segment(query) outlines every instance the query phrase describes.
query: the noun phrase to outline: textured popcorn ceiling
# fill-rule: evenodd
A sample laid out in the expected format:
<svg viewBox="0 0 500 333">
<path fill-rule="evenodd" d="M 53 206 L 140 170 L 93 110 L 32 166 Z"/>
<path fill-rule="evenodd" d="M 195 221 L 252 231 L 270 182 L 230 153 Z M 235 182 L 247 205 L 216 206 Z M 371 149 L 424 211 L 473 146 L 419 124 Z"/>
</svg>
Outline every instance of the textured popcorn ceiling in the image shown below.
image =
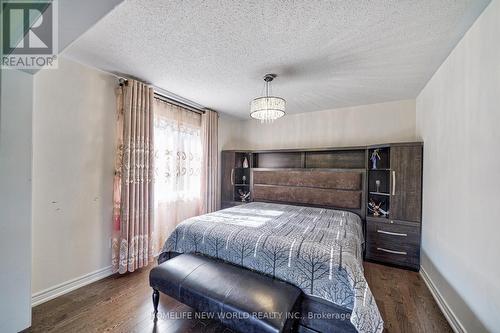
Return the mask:
<svg viewBox="0 0 500 333">
<path fill-rule="evenodd" d="M 220 0 L 194 1 L 126 0 L 82 36 L 65 51 L 65 55 L 76 60 L 102 69 L 143 79 L 157 86 L 210 108 L 242 117 L 248 117 L 250 100 L 263 92 L 263 75 L 268 72 L 277 73 L 279 77 L 273 82 L 273 92 L 287 100 L 287 113 L 296 113 L 404 99 L 415 97 L 487 4 L 489 0 L 327 1 L 298 0 L 294 1 L 272 1 L 266 0 L 242 1 Z"/>
</svg>

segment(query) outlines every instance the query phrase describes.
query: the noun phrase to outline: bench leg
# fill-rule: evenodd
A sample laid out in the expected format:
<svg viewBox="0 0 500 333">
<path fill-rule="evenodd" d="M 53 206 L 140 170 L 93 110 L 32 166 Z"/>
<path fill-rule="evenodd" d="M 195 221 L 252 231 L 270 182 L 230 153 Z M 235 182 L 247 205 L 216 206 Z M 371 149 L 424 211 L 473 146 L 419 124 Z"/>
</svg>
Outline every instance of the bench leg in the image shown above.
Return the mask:
<svg viewBox="0 0 500 333">
<path fill-rule="evenodd" d="M 157 318 L 158 309 L 159 299 L 160 295 L 158 290 L 155 289 L 154 288 L 152 297 L 154 309 L 154 319 L 156 322 Z"/>
</svg>

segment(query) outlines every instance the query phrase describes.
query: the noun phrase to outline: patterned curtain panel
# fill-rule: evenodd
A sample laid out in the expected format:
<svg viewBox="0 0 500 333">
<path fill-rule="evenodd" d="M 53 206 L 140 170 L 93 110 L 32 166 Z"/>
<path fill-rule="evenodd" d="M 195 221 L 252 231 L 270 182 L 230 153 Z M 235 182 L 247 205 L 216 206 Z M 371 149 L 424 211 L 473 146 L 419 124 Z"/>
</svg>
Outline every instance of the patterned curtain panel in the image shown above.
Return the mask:
<svg viewBox="0 0 500 333">
<path fill-rule="evenodd" d="M 208 213 L 213 212 L 217 210 L 218 204 L 217 185 L 218 187 L 218 113 L 211 110 L 206 110 L 202 117 L 203 152 L 203 169 L 202 186 L 203 206 L 202 213 Z"/>
<path fill-rule="evenodd" d="M 112 262 L 113 270 L 121 273 L 132 272 L 136 269 L 147 265 L 153 258 L 154 253 L 153 228 L 153 188 L 152 184 L 153 168 L 153 108 L 154 93 L 152 88 L 142 83 L 130 79 L 127 83 L 117 89 L 117 151 L 115 161 L 113 225 Z"/>
<path fill-rule="evenodd" d="M 155 182 L 154 186 L 155 208 L 155 244 L 163 244 L 177 224 L 188 218 L 201 214 L 202 210 L 201 182 L 202 170 L 202 122 L 201 115 L 155 98 L 154 103 L 154 139 L 155 143 L 154 160 L 155 167 L 154 172 Z"/>
</svg>

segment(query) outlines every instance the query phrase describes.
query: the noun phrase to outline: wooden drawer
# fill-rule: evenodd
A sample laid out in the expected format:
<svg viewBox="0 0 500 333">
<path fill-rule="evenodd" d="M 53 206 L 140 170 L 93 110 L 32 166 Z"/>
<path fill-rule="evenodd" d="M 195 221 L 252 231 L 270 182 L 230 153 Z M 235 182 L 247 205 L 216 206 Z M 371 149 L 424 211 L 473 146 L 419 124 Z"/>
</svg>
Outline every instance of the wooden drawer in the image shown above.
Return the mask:
<svg viewBox="0 0 500 333">
<path fill-rule="evenodd" d="M 367 259 L 415 269 L 419 269 L 420 247 L 420 225 L 414 223 L 402 221 L 384 221 L 367 219 L 367 230 L 366 241 L 367 239 L 366 256 Z"/>
<path fill-rule="evenodd" d="M 419 224 L 408 222 L 393 220 L 384 221 L 374 220 L 367 218 L 367 238 L 370 238 L 392 244 L 393 243 L 398 244 L 402 243 L 418 245 L 420 242 L 420 228 Z"/>
</svg>

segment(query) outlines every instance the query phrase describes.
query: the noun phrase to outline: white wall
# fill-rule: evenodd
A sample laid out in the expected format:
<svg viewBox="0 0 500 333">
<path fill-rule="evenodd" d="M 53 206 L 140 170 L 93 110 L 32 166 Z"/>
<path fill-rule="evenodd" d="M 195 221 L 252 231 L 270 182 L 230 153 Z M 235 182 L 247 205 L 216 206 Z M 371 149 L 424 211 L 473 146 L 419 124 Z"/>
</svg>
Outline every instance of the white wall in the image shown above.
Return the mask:
<svg viewBox="0 0 500 333">
<path fill-rule="evenodd" d="M 424 142 L 422 267 L 466 330 L 472 333 L 485 331 L 500 332 L 500 224 L 497 215 L 497 206 L 500 201 L 500 51 L 500 0 L 494 0 L 477 20 L 419 95 L 417 99 L 417 132 Z"/>
<path fill-rule="evenodd" d="M 307 113 L 287 115 L 271 124 L 262 124 L 258 121 L 251 119 L 244 121 L 243 131 L 237 134 L 240 141 L 237 148 L 260 149 L 331 147 L 336 147 L 362 145 L 391 142 L 414 141 L 416 137 L 415 120 L 415 100 L 410 100 L 400 101 L 320 111 Z"/>
<path fill-rule="evenodd" d="M 34 79 L 33 156 L 33 263 L 32 292 L 36 294 L 72 279 L 94 272 L 104 270 L 110 266 L 111 252 L 109 245 L 111 230 L 114 152 L 115 140 L 115 95 L 116 79 L 110 75 L 81 65 L 60 57 L 59 69 L 39 71 Z"/>
<path fill-rule="evenodd" d="M 15 70 L 1 70 L 0 151 L 0 299 L 0 332 L 17 332 L 31 325 L 31 321 L 31 186 L 32 131 L 33 79 L 31 75 Z"/>
</svg>

